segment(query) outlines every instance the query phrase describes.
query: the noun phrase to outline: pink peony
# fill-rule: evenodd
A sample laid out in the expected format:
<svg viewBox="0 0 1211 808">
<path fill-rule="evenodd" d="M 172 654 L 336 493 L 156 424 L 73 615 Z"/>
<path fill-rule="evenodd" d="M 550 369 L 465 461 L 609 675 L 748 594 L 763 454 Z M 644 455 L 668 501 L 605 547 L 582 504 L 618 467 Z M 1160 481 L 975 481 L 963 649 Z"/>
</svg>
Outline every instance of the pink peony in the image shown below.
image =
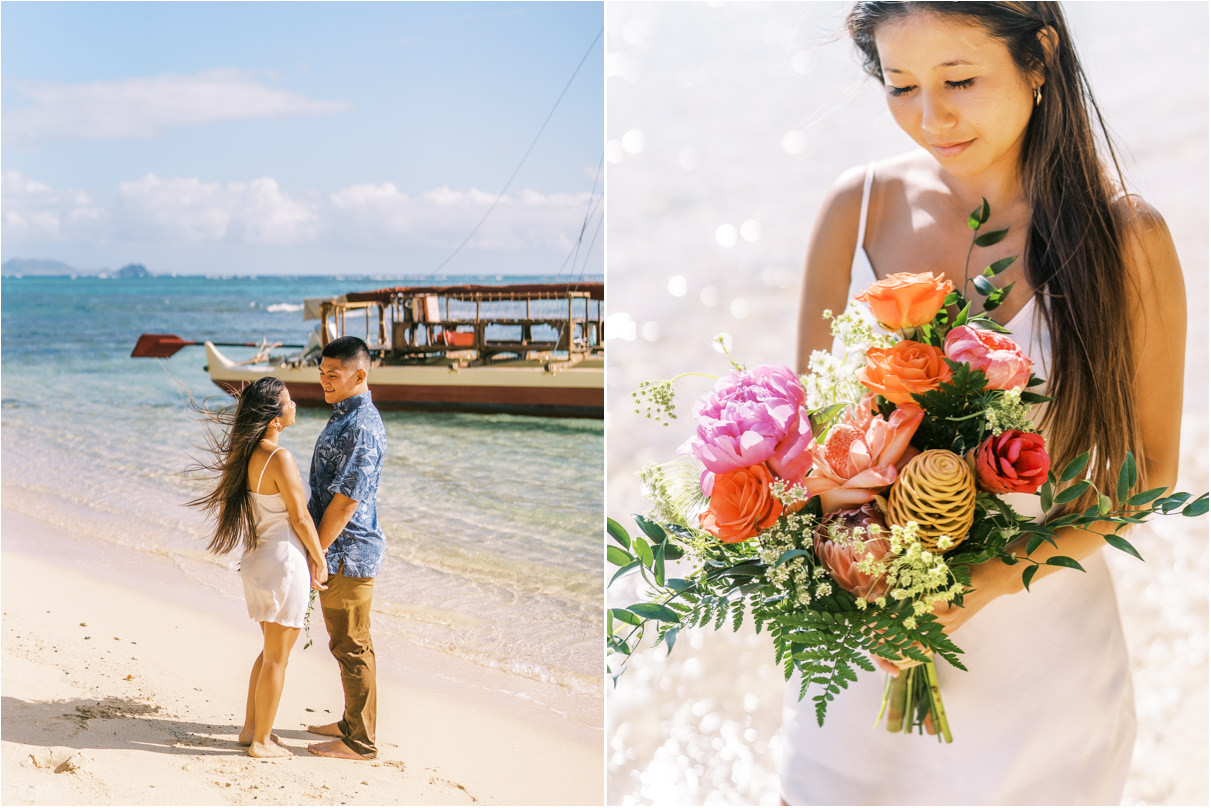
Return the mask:
<svg viewBox="0 0 1211 808">
<path fill-rule="evenodd" d="M 1009 336 L 967 326 L 959 326 L 949 332 L 944 343 L 944 352 L 949 359 L 969 364 L 972 368 L 983 371 L 989 379 L 985 389 L 998 389 L 1025 388 L 1030 380 L 1032 362 Z"/>
<path fill-rule="evenodd" d="M 977 481 L 981 489 L 995 494 L 1018 493 L 1035 493 L 1047 479 L 1050 463 L 1043 438 L 1040 434 L 1009 430 L 998 436 L 989 437 L 977 449 L 975 455 L 975 468 Z"/>
<path fill-rule="evenodd" d="M 870 502 L 879 491 L 891 485 L 897 474 L 896 466 L 910 449 L 909 443 L 925 414 L 918 404 L 910 402 L 897 408 L 887 421 L 880 414 L 841 422 L 830 428 L 823 445 L 813 444 L 811 448 L 813 467 L 804 484 L 810 495 L 820 495 L 822 509 L 825 514 Z"/>
<path fill-rule="evenodd" d="M 885 522 L 881 514 L 872 505 L 866 504 L 856 509 L 842 510 L 832 514 L 817 527 L 813 542 L 815 553 L 836 583 L 850 593 L 872 601 L 887 593 L 887 578 L 863 572 L 859 569 L 859 561 L 871 554 L 877 560 L 882 560 L 892 553 Z M 834 525 L 845 531 L 835 542 L 829 535 L 829 528 Z M 852 542 L 849 537 L 854 528 L 864 528 L 865 535 Z"/>
<path fill-rule="evenodd" d="M 786 366 L 764 365 L 745 371 L 734 371 L 717 382 L 713 391 L 699 399 L 695 414 L 696 432 L 679 450 L 691 453 L 706 466 L 703 483 L 704 494 L 710 495 L 712 474 L 720 474 L 766 462 L 773 474 L 783 479 L 798 483 L 810 467 L 811 459 L 808 449 L 813 444 L 811 426 L 805 406 L 805 392 L 797 376 Z"/>
</svg>

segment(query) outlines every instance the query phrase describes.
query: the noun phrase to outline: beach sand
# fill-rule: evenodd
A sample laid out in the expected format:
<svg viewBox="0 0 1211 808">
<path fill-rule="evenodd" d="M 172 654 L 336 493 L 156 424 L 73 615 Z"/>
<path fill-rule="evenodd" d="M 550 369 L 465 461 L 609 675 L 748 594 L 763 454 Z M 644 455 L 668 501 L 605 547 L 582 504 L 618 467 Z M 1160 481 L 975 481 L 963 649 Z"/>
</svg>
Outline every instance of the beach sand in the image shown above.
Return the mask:
<svg viewBox="0 0 1211 808">
<path fill-rule="evenodd" d="M 458 661 L 427 659 L 419 650 L 389 646 L 377 648 L 379 679 L 378 760 L 364 762 L 321 759 L 306 752 L 306 744 L 322 739 L 305 731 L 305 725 L 339 719 L 342 698 L 337 666 L 327 650 L 322 618 L 316 617 L 309 650 L 302 636 L 292 655 L 274 730 L 295 757 L 272 761 L 252 760 L 237 743 L 250 667 L 259 649 L 259 633 L 239 601 L 224 597 L 180 573 L 170 561 L 101 551 L 50 525 L 6 510 L 3 514 L 2 596 L 3 612 L 2 799 L 5 804 L 599 804 L 603 803 L 602 732 L 499 693 L 499 682 L 477 694 L 455 689 L 431 672 Z"/>
</svg>

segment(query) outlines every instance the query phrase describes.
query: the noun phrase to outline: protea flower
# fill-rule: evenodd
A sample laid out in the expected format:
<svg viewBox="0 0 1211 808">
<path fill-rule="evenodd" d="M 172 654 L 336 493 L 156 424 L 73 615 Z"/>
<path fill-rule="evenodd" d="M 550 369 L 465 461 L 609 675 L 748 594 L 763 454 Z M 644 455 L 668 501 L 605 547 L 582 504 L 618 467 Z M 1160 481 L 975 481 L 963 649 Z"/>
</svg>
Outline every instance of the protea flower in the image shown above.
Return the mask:
<svg viewBox="0 0 1211 808">
<path fill-rule="evenodd" d="M 816 555 L 838 585 L 853 594 L 871 602 L 886 594 L 887 584 L 884 575 L 861 571 L 860 564 L 867 557 L 876 562 L 883 561 L 891 554 L 889 535 L 883 516 L 869 503 L 857 508 L 837 511 L 827 516 L 816 529 L 813 542 Z"/>
</svg>

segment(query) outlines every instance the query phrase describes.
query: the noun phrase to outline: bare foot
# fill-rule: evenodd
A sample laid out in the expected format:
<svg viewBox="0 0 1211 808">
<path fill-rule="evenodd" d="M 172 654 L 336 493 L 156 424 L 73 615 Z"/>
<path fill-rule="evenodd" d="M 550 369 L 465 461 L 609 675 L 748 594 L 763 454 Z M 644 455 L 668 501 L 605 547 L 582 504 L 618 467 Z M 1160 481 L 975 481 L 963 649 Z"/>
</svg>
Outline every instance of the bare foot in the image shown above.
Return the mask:
<svg viewBox="0 0 1211 808">
<path fill-rule="evenodd" d="M 338 723 L 334 722 L 333 723 L 321 725 L 307 725 L 307 731 L 315 734 L 333 737 L 341 737 L 341 733 L 338 727 Z"/>
<path fill-rule="evenodd" d="M 290 757 L 294 754 L 289 750 L 281 746 L 272 739 L 267 743 L 252 742 L 249 746 L 248 751 L 249 755 L 256 758 L 283 758 Z"/>
<path fill-rule="evenodd" d="M 352 750 L 341 740 L 336 740 L 313 744 L 308 746 L 309 751 L 318 756 L 357 760 L 366 760 L 370 759 Z"/>
<path fill-rule="evenodd" d="M 252 737 L 251 733 L 245 734 L 241 733 L 238 737 L 238 743 L 243 746 L 249 746 L 252 742 Z M 281 738 L 275 734 L 271 734 L 270 738 L 273 743 L 277 744 L 281 744 Z"/>
</svg>

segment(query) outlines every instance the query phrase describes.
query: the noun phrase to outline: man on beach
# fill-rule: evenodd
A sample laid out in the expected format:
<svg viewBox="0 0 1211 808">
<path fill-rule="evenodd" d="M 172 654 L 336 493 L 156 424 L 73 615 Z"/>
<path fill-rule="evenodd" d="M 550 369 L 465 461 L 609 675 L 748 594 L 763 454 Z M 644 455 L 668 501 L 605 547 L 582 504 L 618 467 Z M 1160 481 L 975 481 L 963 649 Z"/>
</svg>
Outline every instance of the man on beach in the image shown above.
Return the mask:
<svg viewBox="0 0 1211 808">
<path fill-rule="evenodd" d="M 370 616 L 374 577 L 379 572 L 385 553 L 385 537 L 377 520 L 376 496 L 386 449 L 385 432 L 380 415 L 372 402 L 368 384 L 371 355 L 365 343 L 357 337 L 346 336 L 333 340 L 323 349 L 319 372 L 326 402 L 333 405 L 333 413 L 317 440 L 311 461 L 309 510 L 318 530 L 320 545 L 325 550 L 328 569 L 327 589 L 318 593 L 329 638 L 329 648 L 340 667 L 345 703 L 342 718 L 336 723 L 307 727 L 312 733 L 333 736 L 334 740 L 309 745 L 309 751 L 321 756 L 354 759 L 375 759 L 377 752 L 375 744 L 376 717 L 375 656 L 370 634 Z"/>
</svg>

